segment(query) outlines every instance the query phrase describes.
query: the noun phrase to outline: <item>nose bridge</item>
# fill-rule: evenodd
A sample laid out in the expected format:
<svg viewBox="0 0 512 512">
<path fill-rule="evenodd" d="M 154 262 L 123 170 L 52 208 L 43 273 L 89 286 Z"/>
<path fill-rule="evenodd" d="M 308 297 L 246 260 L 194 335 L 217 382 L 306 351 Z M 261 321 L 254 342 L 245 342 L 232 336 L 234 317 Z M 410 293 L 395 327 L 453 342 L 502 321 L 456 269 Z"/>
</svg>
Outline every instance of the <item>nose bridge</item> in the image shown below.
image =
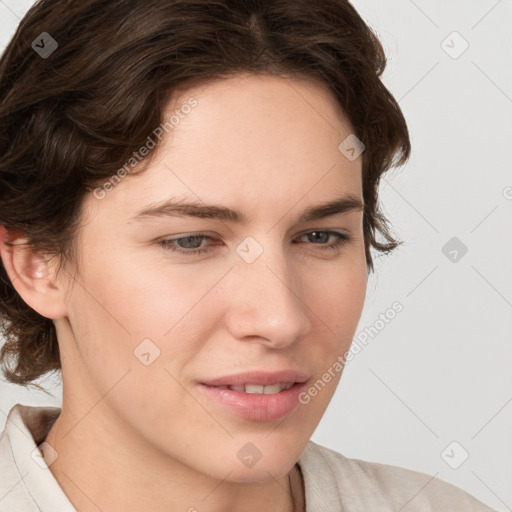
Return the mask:
<svg viewBox="0 0 512 512">
<path fill-rule="evenodd" d="M 247 237 L 237 248 L 238 255 L 232 277 L 235 281 L 230 289 L 232 296 L 230 301 L 229 326 L 233 335 L 239 339 L 249 336 L 260 340 L 264 343 L 277 347 L 284 347 L 291 343 L 310 329 L 310 322 L 301 292 L 300 278 L 283 246 L 282 241 L 276 236 L 268 235 L 260 238 Z"/>
</svg>

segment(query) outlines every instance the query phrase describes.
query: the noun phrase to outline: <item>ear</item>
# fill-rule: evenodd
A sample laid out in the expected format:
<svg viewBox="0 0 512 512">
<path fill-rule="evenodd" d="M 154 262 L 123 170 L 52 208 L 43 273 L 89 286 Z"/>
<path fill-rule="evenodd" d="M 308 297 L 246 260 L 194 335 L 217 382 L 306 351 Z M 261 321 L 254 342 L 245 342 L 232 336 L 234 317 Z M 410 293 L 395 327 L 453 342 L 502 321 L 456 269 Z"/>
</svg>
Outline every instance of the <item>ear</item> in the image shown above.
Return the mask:
<svg viewBox="0 0 512 512">
<path fill-rule="evenodd" d="M 20 231 L 8 231 L 5 227 L 0 225 L 0 256 L 5 269 L 12 284 L 24 302 L 42 316 L 51 319 L 61 318 L 67 315 L 67 308 L 65 302 L 65 291 L 64 283 L 58 283 L 55 276 L 55 270 L 52 259 L 42 254 L 35 252 L 27 243 L 27 239 Z"/>
</svg>

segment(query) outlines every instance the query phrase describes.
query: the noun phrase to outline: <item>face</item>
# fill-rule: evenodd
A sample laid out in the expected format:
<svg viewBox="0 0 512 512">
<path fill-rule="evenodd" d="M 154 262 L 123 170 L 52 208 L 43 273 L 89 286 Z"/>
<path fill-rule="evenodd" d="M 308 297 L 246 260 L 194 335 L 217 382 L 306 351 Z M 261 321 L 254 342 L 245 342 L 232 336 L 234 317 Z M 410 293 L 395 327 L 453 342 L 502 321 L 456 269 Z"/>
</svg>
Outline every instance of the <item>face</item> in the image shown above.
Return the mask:
<svg viewBox="0 0 512 512">
<path fill-rule="evenodd" d="M 320 420 L 341 376 L 339 358 L 348 350 L 363 308 L 367 277 L 361 208 L 332 208 L 313 218 L 302 218 L 307 210 L 348 197 L 362 202 L 361 158 L 349 161 L 337 147 L 352 131 L 327 89 L 314 82 L 242 75 L 187 91 L 169 105 L 166 119 L 193 97 L 195 107 L 182 110 L 179 123 L 166 135 L 145 172 L 127 176 L 101 196 L 90 194 L 84 204 L 84 218 L 78 240 L 78 280 L 68 282 L 67 317 L 56 322 L 63 359 L 64 401 L 76 408 L 83 398 L 100 394 L 106 420 L 115 422 L 147 447 L 203 474 L 234 481 L 261 481 L 286 474 L 293 466 Z M 182 207 L 184 203 L 222 208 L 204 213 Z M 156 213 L 147 211 L 172 201 Z"/>
</svg>

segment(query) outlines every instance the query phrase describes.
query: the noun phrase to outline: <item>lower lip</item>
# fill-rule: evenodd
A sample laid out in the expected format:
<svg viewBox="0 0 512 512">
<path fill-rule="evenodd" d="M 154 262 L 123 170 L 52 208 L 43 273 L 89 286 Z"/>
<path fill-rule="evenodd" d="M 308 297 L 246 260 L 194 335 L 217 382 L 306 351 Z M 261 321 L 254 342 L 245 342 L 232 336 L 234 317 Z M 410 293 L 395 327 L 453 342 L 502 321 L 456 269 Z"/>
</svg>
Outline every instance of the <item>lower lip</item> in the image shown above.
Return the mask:
<svg viewBox="0 0 512 512">
<path fill-rule="evenodd" d="M 296 383 L 289 389 L 273 394 L 254 394 L 242 392 L 200 384 L 199 388 L 210 397 L 225 406 L 236 414 L 244 418 L 257 421 L 269 421 L 279 419 L 292 412 L 299 404 L 299 396 L 305 387 L 305 383 Z"/>
</svg>

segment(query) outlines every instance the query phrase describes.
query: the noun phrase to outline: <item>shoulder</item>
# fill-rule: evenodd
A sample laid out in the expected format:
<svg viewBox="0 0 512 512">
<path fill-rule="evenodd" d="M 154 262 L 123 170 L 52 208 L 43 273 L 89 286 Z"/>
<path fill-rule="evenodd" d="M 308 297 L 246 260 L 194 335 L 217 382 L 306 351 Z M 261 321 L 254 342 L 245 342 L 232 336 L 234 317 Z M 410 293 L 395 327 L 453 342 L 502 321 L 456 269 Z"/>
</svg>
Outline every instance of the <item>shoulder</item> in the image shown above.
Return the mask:
<svg viewBox="0 0 512 512">
<path fill-rule="evenodd" d="M 42 510 L 51 510 L 55 512 L 69 512 L 75 510 L 67 499 L 43 460 L 37 446 L 44 438 L 49 428 L 60 412 L 60 408 L 50 407 L 37 407 L 20 404 L 16 404 L 9 412 L 4 429 L 0 437 L 0 512 L 36 512 Z"/>
<path fill-rule="evenodd" d="M 299 465 L 303 473 L 306 492 L 310 494 L 310 502 L 321 501 L 326 494 L 332 495 L 329 499 L 342 506 L 344 510 L 369 510 L 371 506 L 380 511 L 403 510 L 419 512 L 446 510 L 453 512 L 493 512 L 493 510 L 466 492 L 433 476 L 394 466 L 348 458 L 333 450 L 310 441 L 299 459 Z M 316 510 L 313 505 L 311 510 Z"/>
</svg>

